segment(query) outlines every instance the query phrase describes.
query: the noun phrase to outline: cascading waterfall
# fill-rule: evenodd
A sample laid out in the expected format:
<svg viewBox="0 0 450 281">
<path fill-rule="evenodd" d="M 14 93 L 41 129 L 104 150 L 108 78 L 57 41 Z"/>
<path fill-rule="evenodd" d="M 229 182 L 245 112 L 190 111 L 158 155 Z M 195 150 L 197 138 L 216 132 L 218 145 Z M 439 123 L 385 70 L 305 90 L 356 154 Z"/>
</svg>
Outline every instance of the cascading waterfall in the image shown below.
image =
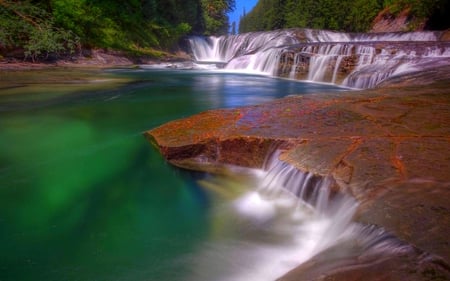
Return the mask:
<svg viewBox="0 0 450 281">
<path fill-rule="evenodd" d="M 382 49 L 378 55 L 374 47 L 366 47 L 360 46 L 356 52 L 359 58 L 358 64 L 352 73 L 343 80 L 343 85 L 356 88 L 373 88 L 383 81 L 390 77 L 408 73 L 430 69 L 443 65 L 450 64 L 450 58 L 449 54 L 450 47 L 442 48 L 436 47 L 418 48 L 411 50 L 397 50 L 393 48 L 388 48 Z"/>
<path fill-rule="evenodd" d="M 213 244 L 202 245 L 192 262 L 193 273 L 187 280 L 217 280 L 222 281 L 255 280 L 264 281 L 275 280 L 323 251 L 344 245 L 358 245 L 358 250 L 352 249 L 347 260 L 356 260 L 355 256 L 364 255 L 365 257 L 398 253 L 409 251 L 411 247 L 401 242 L 381 229 L 373 226 L 366 226 L 351 222 L 359 204 L 351 197 L 331 189 L 332 179 L 319 177 L 310 173 L 303 173 L 287 163 L 277 160 L 280 152 L 276 151 L 270 159 L 265 169 L 253 171 L 256 176 L 254 184 L 258 187 L 247 191 L 229 205 L 223 206 L 219 213 L 225 209 L 233 209 L 238 216 L 230 227 L 238 227 L 244 237 L 236 240 L 217 241 Z M 228 190 L 232 187 L 223 182 L 222 190 Z M 219 215 L 214 221 L 222 221 Z M 246 240 L 247 235 L 254 239 Z"/>
<path fill-rule="evenodd" d="M 236 57 L 255 54 L 259 52 L 274 48 L 296 44 L 298 41 L 292 32 L 285 30 L 286 31 L 262 32 L 258 32 L 227 36 L 215 37 L 214 36 L 205 38 L 203 37 L 192 37 L 189 40 L 194 57 L 196 62 L 206 62 L 210 61 L 215 62 L 229 62 Z"/>
<path fill-rule="evenodd" d="M 345 44 L 339 44 L 333 45 L 323 44 L 325 45 L 320 45 L 317 51 L 311 52 L 310 66 L 309 69 L 308 80 L 313 81 L 324 81 L 325 76 L 327 68 L 330 64 L 333 59 L 335 61 L 331 83 L 334 83 L 336 80 L 336 75 L 341 62 L 343 57 L 351 55 L 352 46 Z"/>
<path fill-rule="evenodd" d="M 289 78 L 291 79 L 295 79 L 297 66 L 298 66 L 301 61 L 301 57 L 302 58 L 297 52 L 294 57 L 294 60 L 291 69 L 289 73 Z"/>
<path fill-rule="evenodd" d="M 283 50 L 281 49 L 275 48 L 262 51 L 255 54 L 244 57 L 241 59 L 234 60 L 227 65 L 224 69 L 231 69 L 238 70 L 243 72 L 260 73 L 270 75 L 276 75 L 276 71 L 281 54 Z"/>
<path fill-rule="evenodd" d="M 225 64 L 224 68 L 230 70 L 235 70 L 243 72 L 253 72 L 271 75 L 276 75 L 276 70 L 280 56 L 283 50 L 279 47 L 293 45 L 299 42 L 291 31 L 277 31 L 275 32 L 257 32 L 238 35 L 202 38 L 204 37 L 193 37 L 189 39 L 192 51 L 196 62 L 200 63 L 217 62 Z"/>
<path fill-rule="evenodd" d="M 301 68 L 300 64 L 307 66 L 307 76 L 300 79 L 321 82 L 336 83 L 347 87 L 358 88 L 373 88 L 388 78 L 410 72 L 419 71 L 450 64 L 450 42 L 439 42 L 439 32 L 428 32 L 353 34 L 320 30 L 303 29 L 279 30 L 278 31 L 249 33 L 238 35 L 205 38 L 199 37 L 194 37 L 190 39 L 191 48 L 196 62 L 202 63 L 209 62 L 220 62 L 222 67 L 230 71 L 240 71 L 260 73 L 294 79 L 298 77 L 297 70 Z"/>
</svg>

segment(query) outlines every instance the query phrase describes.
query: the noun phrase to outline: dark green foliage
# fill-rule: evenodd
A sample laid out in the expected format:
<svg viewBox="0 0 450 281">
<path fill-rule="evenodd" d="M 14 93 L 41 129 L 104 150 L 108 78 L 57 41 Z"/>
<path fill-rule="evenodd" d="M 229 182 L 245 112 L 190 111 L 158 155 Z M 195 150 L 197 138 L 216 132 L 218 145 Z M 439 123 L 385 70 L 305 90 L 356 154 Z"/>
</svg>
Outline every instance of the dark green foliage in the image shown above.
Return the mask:
<svg viewBox="0 0 450 281">
<path fill-rule="evenodd" d="M 228 20 L 227 13 L 232 11 L 235 7 L 235 0 L 200 0 L 201 6 L 203 12 L 203 16 L 205 27 L 204 35 L 224 34 L 228 33 L 229 24 Z"/>
<path fill-rule="evenodd" d="M 323 29 L 354 31 L 365 31 L 369 28 L 372 21 L 382 7 L 382 3 L 377 0 L 344 0 L 340 1 L 332 0 L 260 0 L 255 8 L 242 19 L 240 23 L 240 32 L 246 32 L 250 31 L 297 27 Z"/>
<path fill-rule="evenodd" d="M 446 14 L 447 19 L 450 9 L 448 0 L 384 0 L 384 5 L 388 10 L 392 14 L 396 15 L 407 9 L 414 20 L 410 24 L 410 29 L 414 29 L 428 18 L 432 16 L 431 21 L 433 21 L 433 16 L 439 17 L 439 14 Z M 435 28 L 440 29 L 445 29 L 450 27 L 447 20 L 447 25 L 441 26 L 435 26 Z"/>
<path fill-rule="evenodd" d="M 52 17 L 43 7 L 28 2 L 8 1 L 0 1 L 0 48 L 7 49 L 22 48 L 24 56 L 34 60 L 42 58 L 47 58 L 49 54 L 73 53 L 79 43 L 78 38 L 73 32 L 59 27 L 55 25 Z"/>
<path fill-rule="evenodd" d="M 411 22 L 411 29 L 415 28 L 414 24 L 417 22 L 422 22 L 434 14 L 441 16 L 435 25 L 440 29 L 449 28 L 448 23 L 442 15 L 448 14 L 449 10 L 448 0 L 338 0 L 260 0 L 253 10 L 242 17 L 239 26 L 239 33 L 254 31 L 258 31 L 297 27 L 306 28 L 326 29 L 353 32 L 364 32 L 370 29 L 373 21 L 380 11 L 386 10 L 395 15 L 403 11 L 408 10 L 410 18 L 416 19 Z"/>
<path fill-rule="evenodd" d="M 345 9 L 346 13 L 343 24 L 343 28 L 340 30 L 355 32 L 364 32 L 370 30 L 372 25 L 373 21 L 377 15 L 383 8 L 382 4 L 380 0 L 354 0 L 351 6 Z"/>
<path fill-rule="evenodd" d="M 448 16 L 450 11 L 450 1 L 444 1 L 444 0 L 439 2 L 434 10 L 431 15 L 431 18 L 427 21 L 426 26 L 427 29 L 434 30 L 442 30 L 450 28 L 450 17 Z"/>
<path fill-rule="evenodd" d="M 249 31 L 253 31 L 270 30 L 282 28 L 286 26 L 285 22 L 286 20 L 284 10 L 289 1 L 283 0 L 260 0 L 251 12 L 247 14 L 241 19 L 239 29 L 240 33 Z"/>
<path fill-rule="evenodd" d="M 83 43 L 88 46 L 129 50 L 154 47 L 167 48 L 180 36 L 187 34 L 196 23 L 190 14 L 183 17 L 180 11 L 187 11 L 180 1 L 156 1 L 152 0 L 142 1 L 134 0 L 124 1 L 102 0 L 51 0 L 53 12 L 56 22 L 61 26 L 74 31 L 81 38 Z"/>
<path fill-rule="evenodd" d="M 227 13 L 233 10 L 235 5 L 235 0 L 128 0 L 124 1 L 108 0 L 60 0 L 26 1 L 0 0 L 0 54 L 8 49 L 23 49 L 25 55 L 33 59 L 44 58 L 49 54 L 57 54 L 74 51 L 77 46 L 109 48 L 129 51 L 134 53 L 138 52 L 148 53 L 155 49 L 170 50 L 178 41 L 181 37 L 187 34 L 196 34 L 217 35 L 226 33 L 229 27 Z"/>
</svg>

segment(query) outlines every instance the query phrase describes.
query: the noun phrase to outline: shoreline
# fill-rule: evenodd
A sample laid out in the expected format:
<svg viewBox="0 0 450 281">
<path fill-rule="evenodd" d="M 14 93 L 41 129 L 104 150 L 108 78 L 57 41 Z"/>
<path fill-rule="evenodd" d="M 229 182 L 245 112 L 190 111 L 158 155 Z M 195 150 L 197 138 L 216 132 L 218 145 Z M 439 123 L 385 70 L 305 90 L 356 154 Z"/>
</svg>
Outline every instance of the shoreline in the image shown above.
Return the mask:
<svg viewBox="0 0 450 281">
<path fill-rule="evenodd" d="M 186 52 L 181 52 L 173 53 L 161 58 L 156 58 L 143 55 L 141 56 L 133 56 L 114 51 L 106 51 L 99 49 L 90 50 L 89 56 L 79 55 L 68 58 L 62 58 L 53 60 L 34 62 L 22 60 L 15 58 L 4 58 L 0 59 L 0 71 L 12 71 L 33 70 L 37 70 L 61 67 L 86 68 L 95 68 L 100 69 L 104 68 L 125 67 L 135 67 L 140 64 L 153 64 L 173 62 L 191 61 L 191 57 Z"/>
</svg>

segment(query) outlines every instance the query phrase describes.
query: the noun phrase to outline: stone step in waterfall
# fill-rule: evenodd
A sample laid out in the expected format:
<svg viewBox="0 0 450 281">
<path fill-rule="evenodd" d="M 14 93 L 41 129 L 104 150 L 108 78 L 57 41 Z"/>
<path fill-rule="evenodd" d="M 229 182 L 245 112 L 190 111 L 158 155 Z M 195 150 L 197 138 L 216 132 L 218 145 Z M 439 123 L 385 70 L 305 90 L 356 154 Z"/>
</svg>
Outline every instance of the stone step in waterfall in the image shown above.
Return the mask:
<svg viewBox="0 0 450 281">
<path fill-rule="evenodd" d="M 309 81 L 331 83 L 353 88 L 373 88 L 389 78 L 411 73 L 428 71 L 443 66 L 450 65 L 450 42 L 444 40 L 443 32 L 376 33 L 370 34 L 353 34 L 319 30 L 301 29 L 290 29 L 277 31 L 248 33 L 239 35 L 216 37 L 193 37 L 189 39 L 193 56 L 196 62 L 204 62 L 219 63 L 220 67 L 228 70 L 249 72 Z"/>
</svg>

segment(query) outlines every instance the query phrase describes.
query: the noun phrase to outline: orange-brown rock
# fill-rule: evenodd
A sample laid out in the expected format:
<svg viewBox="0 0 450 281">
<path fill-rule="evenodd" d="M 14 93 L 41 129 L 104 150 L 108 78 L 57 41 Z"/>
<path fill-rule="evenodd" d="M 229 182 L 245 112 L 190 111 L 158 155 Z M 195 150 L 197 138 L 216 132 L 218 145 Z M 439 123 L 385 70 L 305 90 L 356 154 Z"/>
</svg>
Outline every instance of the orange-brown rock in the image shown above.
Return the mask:
<svg viewBox="0 0 450 281">
<path fill-rule="evenodd" d="M 420 31 L 424 29 L 426 21 L 426 19 L 417 19 L 411 15 L 411 9 L 407 8 L 396 14 L 391 13 L 389 7 L 381 11 L 373 21 L 372 26 L 371 32 L 400 32 L 411 31 L 412 28 L 416 31 Z"/>
<path fill-rule="evenodd" d="M 305 265 L 288 274 L 284 280 L 316 280 L 328 276 L 326 280 L 347 280 L 345 276 L 359 281 L 362 273 L 377 272 L 382 267 L 390 268 L 392 274 L 384 272 L 383 278 L 369 280 L 407 280 L 401 278 L 413 278 L 408 280 L 431 280 L 427 274 L 431 270 L 439 277 L 450 278 L 450 251 L 448 234 L 450 230 L 450 135 L 450 80 L 445 80 L 435 84 L 423 86 L 382 88 L 373 90 L 312 94 L 288 97 L 265 104 L 234 109 L 209 111 L 180 120 L 174 121 L 145 133 L 149 140 L 158 147 L 169 162 L 184 168 L 206 171 L 219 172 L 223 165 L 231 164 L 249 167 L 261 167 L 268 153 L 276 147 L 284 149 L 279 158 L 301 170 L 324 176 L 333 176 L 341 190 L 351 193 L 362 204 L 356 219 L 361 222 L 379 225 L 430 258 L 420 255 L 423 261 L 415 255 L 397 256 L 381 264 L 367 264 L 360 268 L 349 267 L 337 272 L 331 271 L 311 279 L 296 278 L 300 272 L 311 273 L 314 269 Z M 411 273 L 405 264 L 417 264 L 417 273 Z M 419 273 L 421 265 L 425 273 Z"/>
</svg>

